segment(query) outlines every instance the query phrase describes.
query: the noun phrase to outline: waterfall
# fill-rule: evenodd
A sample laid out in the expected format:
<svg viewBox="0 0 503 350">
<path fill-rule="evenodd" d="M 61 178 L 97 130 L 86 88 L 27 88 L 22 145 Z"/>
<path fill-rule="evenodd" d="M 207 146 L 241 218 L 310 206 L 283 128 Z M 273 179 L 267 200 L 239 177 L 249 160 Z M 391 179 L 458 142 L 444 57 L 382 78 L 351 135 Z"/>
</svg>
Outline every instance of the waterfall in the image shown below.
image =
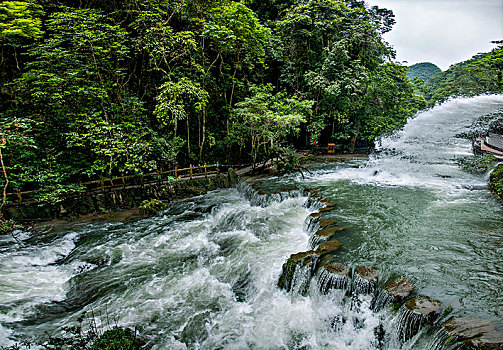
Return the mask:
<svg viewBox="0 0 503 350">
<path fill-rule="evenodd" d="M 156 216 L 132 222 L 112 222 L 96 219 L 42 226 L 35 231 L 15 232 L 23 246 L 8 237 L 0 237 L 0 346 L 9 346 L 24 340 L 41 343 L 47 340 L 47 334 L 62 336 L 61 327 L 77 326 L 83 312 L 94 312 L 99 330 L 107 329 L 107 321 L 128 327 L 140 326 L 140 332 L 151 349 L 302 349 L 375 350 L 421 349 L 450 350 L 476 331 L 484 336 L 481 341 L 497 342 L 503 297 L 501 293 L 503 234 L 501 205 L 487 192 L 485 175 L 468 173 L 459 167 L 457 159 L 471 155 L 471 143 L 457 135 L 470 129 L 471 124 L 485 115 L 503 111 L 503 96 L 481 96 L 468 99 L 454 99 L 416 116 L 398 133 L 380 140 L 379 150 L 367 160 L 351 160 L 345 163 L 314 165 L 304 180 L 296 174 L 239 183 L 237 188 L 212 191 L 207 194 L 172 203 Z M 435 306 L 432 313 L 420 313 L 420 303 L 429 303 Z M 474 330 L 466 329 L 473 319 L 488 319 Z M 452 310 L 447 321 L 444 309 Z"/>
</svg>

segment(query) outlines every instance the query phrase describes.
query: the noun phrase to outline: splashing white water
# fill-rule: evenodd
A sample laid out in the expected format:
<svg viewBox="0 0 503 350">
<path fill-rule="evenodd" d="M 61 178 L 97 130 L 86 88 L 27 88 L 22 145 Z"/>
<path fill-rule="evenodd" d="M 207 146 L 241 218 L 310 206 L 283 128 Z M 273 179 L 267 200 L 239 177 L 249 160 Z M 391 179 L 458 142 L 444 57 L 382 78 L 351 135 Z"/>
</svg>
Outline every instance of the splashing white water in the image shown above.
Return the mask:
<svg viewBox="0 0 503 350">
<path fill-rule="evenodd" d="M 485 183 L 478 178 L 461 171 L 455 162 L 457 158 L 472 154 L 471 144 L 468 140 L 455 137 L 460 133 L 468 131 L 472 123 L 480 117 L 496 111 L 503 111 L 503 95 L 485 95 L 472 98 L 455 98 L 433 108 L 419 113 L 410 120 L 404 128 L 393 135 L 380 140 L 379 152 L 371 157 L 370 161 L 362 168 L 345 168 L 335 173 L 330 171 L 317 179 L 330 181 L 345 179 L 361 184 L 369 183 L 374 185 L 391 186 L 414 186 L 445 191 L 455 191 L 460 189 L 485 187 Z"/>
</svg>

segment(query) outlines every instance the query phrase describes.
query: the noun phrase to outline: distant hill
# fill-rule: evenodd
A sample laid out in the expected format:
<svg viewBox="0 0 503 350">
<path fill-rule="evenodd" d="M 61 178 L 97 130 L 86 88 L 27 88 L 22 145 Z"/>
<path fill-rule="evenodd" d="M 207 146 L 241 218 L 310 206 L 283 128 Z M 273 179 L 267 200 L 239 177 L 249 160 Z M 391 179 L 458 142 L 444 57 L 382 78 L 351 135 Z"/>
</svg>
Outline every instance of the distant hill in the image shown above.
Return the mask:
<svg viewBox="0 0 503 350">
<path fill-rule="evenodd" d="M 452 96 L 472 96 L 484 93 L 503 93 L 503 42 L 495 42 L 499 46 L 490 52 L 477 54 L 470 59 L 453 65 L 447 70 L 437 74 L 424 84 L 425 92 L 424 96 L 430 105 L 443 101 Z"/>
<path fill-rule="evenodd" d="M 426 82 L 437 73 L 442 71 L 439 67 L 432 63 L 428 62 L 421 62 L 423 63 L 418 63 L 411 66 L 407 67 L 406 71 L 407 79 L 411 80 L 416 77 Z"/>
</svg>

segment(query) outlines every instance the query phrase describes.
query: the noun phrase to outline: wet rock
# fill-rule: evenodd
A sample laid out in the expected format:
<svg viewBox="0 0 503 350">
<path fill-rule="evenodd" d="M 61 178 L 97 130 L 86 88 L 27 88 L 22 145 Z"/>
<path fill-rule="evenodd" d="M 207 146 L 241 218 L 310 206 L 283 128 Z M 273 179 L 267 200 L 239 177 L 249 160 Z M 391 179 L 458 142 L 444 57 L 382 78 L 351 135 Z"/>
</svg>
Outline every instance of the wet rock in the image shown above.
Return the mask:
<svg viewBox="0 0 503 350">
<path fill-rule="evenodd" d="M 316 251 L 311 250 L 309 251 L 292 254 L 282 266 L 282 272 L 277 283 L 278 287 L 289 292 L 296 286 L 296 288 L 301 295 L 307 292 L 308 282 L 311 277 L 311 272 L 319 255 Z"/>
<path fill-rule="evenodd" d="M 355 271 L 356 274 L 362 278 L 370 282 L 377 282 L 378 276 L 378 272 L 374 267 L 366 266 L 359 266 Z"/>
<path fill-rule="evenodd" d="M 346 229 L 345 227 L 340 227 L 330 226 L 332 227 L 328 227 L 321 229 L 314 234 L 320 237 L 325 237 L 329 238 L 330 237 L 336 233 L 342 231 Z"/>
<path fill-rule="evenodd" d="M 235 187 L 237 184 L 239 180 L 238 176 L 233 168 L 229 168 L 228 170 L 228 174 L 229 182 L 230 187 Z"/>
<path fill-rule="evenodd" d="M 312 200 L 313 199 L 317 199 L 322 198 L 322 196 L 317 194 L 310 196 Z"/>
<path fill-rule="evenodd" d="M 309 215 L 313 218 L 318 218 L 322 216 L 322 213 L 316 212 L 317 213 L 312 213 Z"/>
<path fill-rule="evenodd" d="M 267 193 L 265 191 L 261 190 L 257 192 L 259 196 L 260 195 L 266 195 Z"/>
<path fill-rule="evenodd" d="M 333 227 L 327 227 L 318 231 L 313 235 L 311 237 L 309 241 L 311 248 L 314 248 L 323 243 L 328 241 L 335 233 L 341 231 L 345 229 L 344 227 L 337 227 L 331 226 Z"/>
<path fill-rule="evenodd" d="M 333 253 L 339 249 L 342 245 L 341 241 L 335 240 L 330 240 L 319 245 L 315 252 L 319 254 L 319 255 L 323 255 L 331 253 Z"/>
<path fill-rule="evenodd" d="M 318 286 L 320 291 L 325 294 L 332 289 L 348 289 L 350 283 L 349 274 L 349 268 L 345 265 L 337 263 L 329 263 L 321 266 L 319 271 L 318 280 Z"/>
<path fill-rule="evenodd" d="M 453 318 L 443 324 L 443 327 L 449 335 L 449 339 L 456 336 L 456 340 L 461 342 L 471 348 L 482 349 L 503 349 L 503 330 L 501 326 L 499 327 L 491 322 L 485 320 L 472 318 Z"/>
<path fill-rule="evenodd" d="M 338 222 L 334 219 L 321 219 L 319 222 L 319 227 L 322 228 L 336 224 Z"/>
<path fill-rule="evenodd" d="M 320 190 L 317 188 L 305 188 L 304 191 L 309 193 L 314 194 L 318 192 Z"/>
<path fill-rule="evenodd" d="M 326 209 L 328 207 L 332 207 L 336 206 L 336 203 L 334 202 L 326 202 L 325 205 Z"/>
<path fill-rule="evenodd" d="M 319 212 L 327 212 L 332 211 L 336 208 L 333 206 L 329 206 L 331 207 L 327 207 L 319 209 Z"/>
<path fill-rule="evenodd" d="M 426 324 L 434 322 L 443 312 L 442 304 L 438 301 L 423 297 L 418 297 L 407 300 L 402 306 L 399 311 L 398 320 L 398 332 L 399 338 L 403 341 L 407 341 L 419 332 Z"/>
<path fill-rule="evenodd" d="M 426 317 L 432 317 L 440 315 L 443 311 L 442 304 L 438 301 L 423 297 L 418 297 L 416 298 L 412 298 L 405 302 L 405 307 L 417 314 L 422 315 Z"/>
<path fill-rule="evenodd" d="M 378 271 L 374 267 L 366 266 L 359 266 L 355 271 L 353 283 L 353 291 L 357 294 L 373 294 L 377 287 L 378 275 Z"/>
<path fill-rule="evenodd" d="M 319 201 L 322 203 L 326 203 L 331 201 L 330 200 L 326 198 L 323 199 Z"/>
<path fill-rule="evenodd" d="M 329 273 L 338 275 L 345 276 L 349 277 L 349 268 L 345 265 L 336 263 L 334 264 L 329 264 L 323 267 L 329 272 Z"/>
<path fill-rule="evenodd" d="M 411 295 L 414 289 L 413 283 L 410 280 L 403 278 L 387 282 L 384 288 L 385 290 L 391 298 L 393 302 L 400 302 Z"/>
</svg>

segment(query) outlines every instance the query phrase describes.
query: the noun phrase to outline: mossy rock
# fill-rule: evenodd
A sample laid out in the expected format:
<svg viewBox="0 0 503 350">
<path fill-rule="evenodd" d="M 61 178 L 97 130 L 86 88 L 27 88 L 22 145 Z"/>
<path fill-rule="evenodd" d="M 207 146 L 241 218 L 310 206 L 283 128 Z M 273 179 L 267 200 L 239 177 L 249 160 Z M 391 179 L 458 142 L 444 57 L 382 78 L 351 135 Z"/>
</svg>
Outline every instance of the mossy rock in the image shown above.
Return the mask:
<svg viewBox="0 0 503 350">
<path fill-rule="evenodd" d="M 279 288 L 285 289 L 287 292 L 291 290 L 293 277 L 296 270 L 297 266 L 305 266 L 309 264 L 313 264 L 315 260 L 319 257 L 318 253 L 312 250 L 308 250 L 310 251 L 301 252 L 291 255 L 283 265 L 282 268 L 282 272 L 280 276 L 277 284 Z"/>
<path fill-rule="evenodd" d="M 152 199 L 151 201 L 147 200 L 143 201 L 139 207 L 139 210 L 141 214 L 148 215 L 152 216 L 158 214 L 156 213 L 167 208 L 168 204 L 164 202 L 157 199 Z"/>
<path fill-rule="evenodd" d="M 329 206 L 331 207 L 327 207 L 319 209 L 319 212 L 327 212 L 335 210 L 335 207 L 333 206 Z"/>
<path fill-rule="evenodd" d="M 489 189 L 494 193 L 500 197 L 502 200 L 503 198 L 503 164 L 499 164 L 491 173 L 490 176 L 489 185 Z"/>
<path fill-rule="evenodd" d="M 130 328 L 115 327 L 111 329 L 104 332 L 92 345 L 91 350 L 137 350 L 141 349 L 144 344 L 143 340 L 137 336 L 136 331 L 131 330 Z"/>
<path fill-rule="evenodd" d="M 323 266 L 326 271 L 331 274 L 343 276 L 349 276 L 349 268 L 345 265 L 338 263 L 332 263 Z"/>
</svg>

